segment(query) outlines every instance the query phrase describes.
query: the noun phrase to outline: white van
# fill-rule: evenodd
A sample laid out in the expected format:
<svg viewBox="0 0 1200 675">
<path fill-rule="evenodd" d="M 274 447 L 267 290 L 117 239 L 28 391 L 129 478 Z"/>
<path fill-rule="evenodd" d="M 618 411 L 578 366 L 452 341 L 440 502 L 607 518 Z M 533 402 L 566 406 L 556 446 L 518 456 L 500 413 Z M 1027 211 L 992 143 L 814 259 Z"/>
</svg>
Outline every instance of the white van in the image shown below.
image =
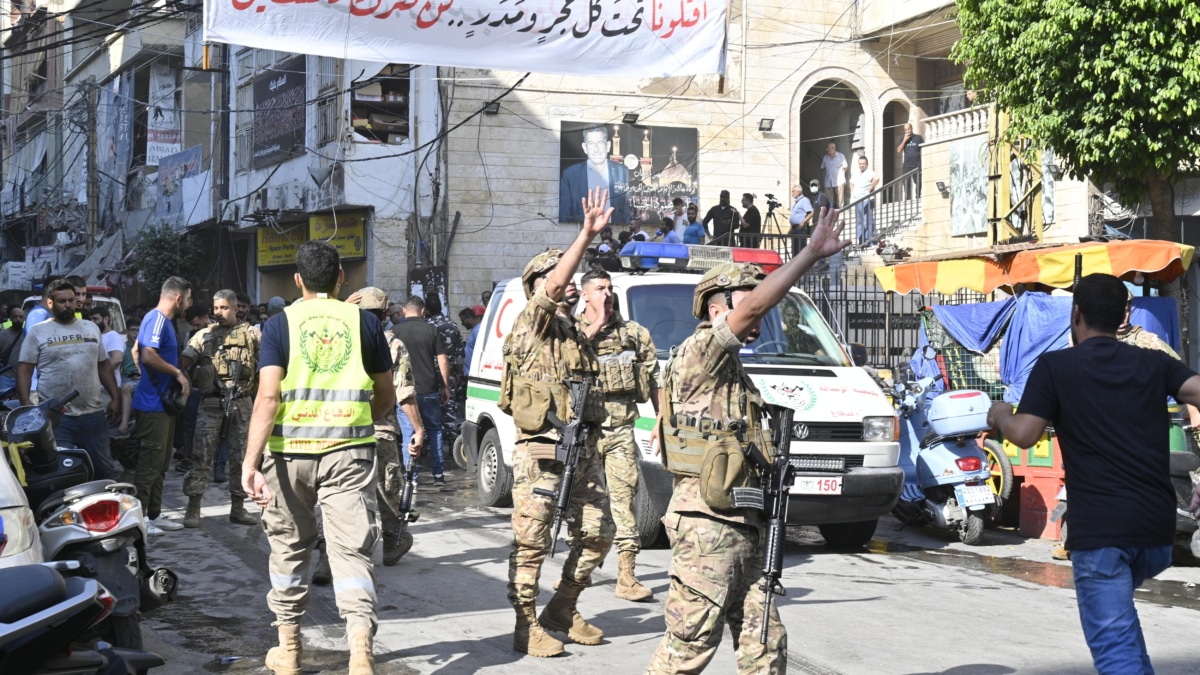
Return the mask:
<svg viewBox="0 0 1200 675">
<path fill-rule="evenodd" d="M 788 523 L 818 526 L 831 548 L 857 549 L 870 540 L 879 517 L 891 511 L 903 487 L 903 472 L 898 466 L 898 428 L 895 410 L 869 374 L 852 363 L 845 348 L 805 293 L 795 288 L 763 321 L 760 339 L 742 349 L 741 360 L 766 402 L 791 407 L 795 413 L 790 457 L 797 476 L 791 491 Z M 621 315 L 649 329 L 664 368 L 671 350 L 691 335 L 698 323 L 691 313 L 694 287 L 705 270 L 721 262 L 758 262 L 770 272 L 781 264 L 777 253 L 761 250 L 640 242 L 628 244 L 621 254 L 623 267 L 633 271 L 612 273 L 613 289 Z M 502 344 L 526 302 L 519 278 L 502 281 L 493 292 L 472 356 L 463 432 L 467 452 L 477 470 L 481 501 L 488 506 L 508 506 L 511 502 L 514 422 L 497 407 L 503 362 Z M 661 522 L 671 495 L 672 478 L 650 447 L 649 438 L 655 420 L 652 405 L 644 403 L 634 427 L 643 475 L 636 499 L 641 543 L 649 547 L 661 534 Z"/>
</svg>

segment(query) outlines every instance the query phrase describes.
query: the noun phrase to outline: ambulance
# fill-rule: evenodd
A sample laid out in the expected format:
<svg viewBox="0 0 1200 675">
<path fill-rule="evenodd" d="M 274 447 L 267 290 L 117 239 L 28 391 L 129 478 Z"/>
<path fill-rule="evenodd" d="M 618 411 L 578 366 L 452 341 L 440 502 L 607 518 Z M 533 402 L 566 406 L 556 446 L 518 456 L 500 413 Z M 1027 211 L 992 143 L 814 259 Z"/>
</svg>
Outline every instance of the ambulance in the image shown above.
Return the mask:
<svg viewBox="0 0 1200 675">
<path fill-rule="evenodd" d="M 869 373 L 853 364 L 846 346 L 804 292 L 795 288 L 764 318 L 759 339 L 741 348 L 740 359 L 767 403 L 788 406 L 795 411 L 789 460 L 797 473 L 790 495 L 788 523 L 818 526 L 831 549 L 859 549 L 872 538 L 879 517 L 890 512 L 903 488 L 903 471 L 898 466 L 898 423 L 894 409 Z M 649 329 L 663 368 L 673 350 L 691 335 L 699 322 L 691 313 L 694 288 L 706 270 L 725 262 L 752 262 L 762 265 L 768 273 L 782 265 L 779 253 L 765 250 L 631 241 L 620 253 L 623 271 L 611 273 L 614 294 L 620 315 Z M 504 341 L 526 301 L 519 277 L 502 281 L 496 288 L 484 316 L 471 361 L 463 434 L 467 454 L 477 473 L 480 498 L 485 506 L 510 506 L 513 475 L 511 464 L 516 431 L 513 420 L 498 409 Z M 655 417 L 651 404 L 644 403 L 634 427 L 642 475 L 635 501 L 641 544 L 651 546 L 662 534 L 661 521 L 671 496 L 672 478 L 649 443 Z"/>
</svg>

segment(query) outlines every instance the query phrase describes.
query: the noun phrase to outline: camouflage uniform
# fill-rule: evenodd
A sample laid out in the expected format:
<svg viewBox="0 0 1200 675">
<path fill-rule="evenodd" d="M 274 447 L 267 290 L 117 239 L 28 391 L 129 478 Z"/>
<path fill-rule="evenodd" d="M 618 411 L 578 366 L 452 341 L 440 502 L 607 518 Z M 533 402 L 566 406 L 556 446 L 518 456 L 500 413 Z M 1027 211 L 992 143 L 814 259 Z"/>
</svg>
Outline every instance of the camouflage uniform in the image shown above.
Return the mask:
<svg viewBox="0 0 1200 675">
<path fill-rule="evenodd" d="M 407 450 L 399 447 L 401 436 L 396 410 L 392 409 L 382 421 L 375 424 L 376 447 L 376 464 L 378 479 L 377 489 L 382 531 L 386 547 L 388 542 L 394 543 L 399 534 L 400 501 L 403 482 L 403 465 L 400 453 Z M 411 370 L 409 354 L 403 343 L 388 330 L 385 334 L 393 364 L 393 383 L 398 404 L 415 397 L 415 386 Z"/>
<path fill-rule="evenodd" d="M 595 379 L 599 369 L 594 353 L 578 333 L 572 320 L 559 314 L 557 305 L 542 289 L 534 294 L 515 322 L 504 344 L 505 370 L 501 387 L 500 408 L 512 414 L 518 431 L 513 456 L 514 483 L 512 524 L 514 537 L 509 563 L 508 599 L 519 615 L 514 647 L 523 652 L 522 631 L 540 630 L 532 619 L 541 569 L 551 544 L 554 502 L 549 498 L 532 493 L 534 488 L 558 490 L 564 465 L 555 457 L 558 434 L 546 419 L 547 410 L 554 410 L 564 422 L 569 422 L 571 408 L 564 382 L 570 379 Z M 569 597 L 569 610 L 574 611 L 575 597 L 590 584 L 593 570 L 601 565 L 612 544 L 613 530 L 603 472 L 592 433 L 579 459 L 572 497 L 572 516 L 567 537 L 569 552 L 563 566 L 561 586 L 547 609 L 547 613 L 560 597 Z M 604 409 L 599 395 L 592 395 L 583 419 L 597 426 L 604 421 Z M 545 611 L 540 621 L 550 627 Z"/>
<path fill-rule="evenodd" d="M 1154 333 L 1146 330 L 1140 326 L 1128 324 L 1118 330 L 1117 339 L 1124 343 L 1141 348 L 1161 351 L 1168 354 L 1178 360 L 1182 360 L 1178 353 Z M 1193 428 L 1191 434 L 1196 443 L 1200 446 L 1200 428 Z M 1185 411 L 1190 414 L 1190 409 L 1185 407 Z M 1190 423 L 1187 414 L 1184 419 Z"/>
<path fill-rule="evenodd" d="M 635 322 L 627 322 L 615 314 L 609 324 L 598 332 L 590 341 L 601 364 L 601 378 L 607 417 L 601 429 L 597 448 L 604 467 L 611 511 L 616 530 L 614 544 L 619 552 L 638 552 L 640 548 L 634 502 L 639 480 L 639 455 L 636 445 L 633 426 L 639 416 L 636 404 L 648 400 L 651 387 L 657 387 L 659 369 L 656 351 L 648 330 Z M 577 315 L 580 335 L 590 325 L 585 315 Z"/>
<path fill-rule="evenodd" d="M 429 318 L 428 322 L 436 328 L 439 336 L 445 346 L 449 365 L 450 382 L 446 384 L 449 388 L 450 400 L 443 407 L 442 413 L 443 443 L 445 453 L 449 454 L 460 432 L 460 427 L 463 417 L 463 407 L 465 403 L 466 379 L 462 374 L 464 357 L 464 343 L 460 330 L 446 315 L 438 314 Z"/>
<path fill-rule="evenodd" d="M 782 673 L 786 671 L 786 631 L 772 602 L 766 646 L 759 643 L 765 601 L 761 568 L 765 536 L 759 512 L 748 510 L 714 510 L 702 497 L 699 477 L 676 474 L 673 496 L 663 521 L 672 544 L 671 585 L 665 608 L 667 630 L 650 663 L 647 673 L 699 673 L 709 664 L 722 638 L 722 623 L 727 623 L 736 646 L 738 673 Z M 728 328 L 727 314 L 713 322 L 703 321 L 667 365 L 663 395 L 663 435 L 671 433 L 666 410 L 672 411 L 672 417 L 703 421 L 700 426 L 727 429 L 729 424 L 746 420 L 746 401 L 761 400 L 736 354 L 741 344 Z"/>
<path fill-rule="evenodd" d="M 190 497 L 201 497 L 209 484 L 213 458 L 223 441 L 227 446 L 231 465 L 240 467 L 243 461 L 254 392 L 257 385 L 257 367 L 260 345 L 259 338 L 245 322 L 231 328 L 215 324 L 201 330 L 188 341 L 182 356 L 193 360 L 193 383 L 198 393 L 203 397 L 197 415 L 194 442 L 193 467 L 184 478 L 183 492 Z M 233 384 L 238 387 L 227 438 L 219 438 L 224 415 L 222 406 L 225 389 Z M 239 507 L 246 496 L 239 480 L 229 480 L 228 484 L 233 502 Z M 234 383 L 230 380 L 234 361 L 242 363 L 238 381 Z"/>
</svg>

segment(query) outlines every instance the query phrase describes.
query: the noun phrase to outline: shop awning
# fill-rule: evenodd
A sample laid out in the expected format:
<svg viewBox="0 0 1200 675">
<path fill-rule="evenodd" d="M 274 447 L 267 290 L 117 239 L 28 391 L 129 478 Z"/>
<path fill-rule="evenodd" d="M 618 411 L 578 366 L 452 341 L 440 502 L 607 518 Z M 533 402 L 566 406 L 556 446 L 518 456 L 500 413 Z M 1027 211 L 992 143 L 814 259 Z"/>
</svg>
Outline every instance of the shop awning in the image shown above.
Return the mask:
<svg viewBox="0 0 1200 675">
<path fill-rule="evenodd" d="M 877 278 L 884 289 L 904 293 L 915 291 L 925 294 L 935 290 L 946 295 L 965 288 L 982 293 L 989 293 L 999 288 L 1010 289 L 1018 284 L 1039 284 L 1055 288 L 1068 288 L 1074 283 L 1076 255 L 1083 255 L 1083 276 L 1095 273 L 1108 273 L 1129 281 L 1140 271 L 1147 280 L 1169 282 L 1181 277 L 1192 262 L 1195 248 L 1183 244 L 1158 240 L 1124 240 L 1111 242 L 1095 242 L 1034 249 L 990 257 L 972 257 L 960 259 L 909 262 L 875 269 Z"/>
</svg>

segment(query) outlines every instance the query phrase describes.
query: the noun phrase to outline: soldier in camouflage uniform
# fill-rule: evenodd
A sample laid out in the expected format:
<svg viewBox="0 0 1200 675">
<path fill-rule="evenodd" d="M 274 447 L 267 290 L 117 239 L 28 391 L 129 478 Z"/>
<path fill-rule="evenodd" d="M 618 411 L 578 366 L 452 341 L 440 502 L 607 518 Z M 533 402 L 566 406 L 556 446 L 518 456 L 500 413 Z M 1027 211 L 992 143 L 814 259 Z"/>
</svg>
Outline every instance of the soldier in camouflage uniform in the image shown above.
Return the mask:
<svg viewBox="0 0 1200 675">
<path fill-rule="evenodd" d="M 195 427 L 193 467 L 185 476 L 183 490 L 189 499 L 182 525 L 191 528 L 199 527 L 202 496 L 210 481 L 213 458 L 223 442 L 227 447 L 230 460 L 239 467 L 243 459 L 254 390 L 257 383 L 257 367 L 260 345 L 258 336 L 237 318 L 237 294 L 225 288 L 214 295 L 213 310 L 217 322 L 195 334 L 188 342 L 182 354 L 182 369 L 190 371 L 194 390 L 202 396 Z M 258 518 L 251 516 L 244 508 L 245 495 L 240 481 L 228 482 L 231 496 L 229 521 L 247 525 L 258 524 Z M 226 393 L 233 393 L 227 434 L 223 439 L 220 433 L 226 413 Z"/>
<path fill-rule="evenodd" d="M 762 319 L 786 294 L 792 285 L 817 261 L 844 248 L 836 211 L 829 210 L 821 217 L 807 248 L 768 277 L 758 265 L 727 263 L 708 271 L 695 288 L 693 314 L 701 320 L 694 334 L 681 345 L 668 364 L 664 375 L 660 422 L 656 435 L 661 439 L 668 470 L 675 474 L 674 493 L 663 521 L 672 544 L 671 585 L 665 608 L 667 630 L 649 665 L 647 673 L 699 673 L 709 664 L 721 640 L 726 623 L 736 644 L 738 673 L 782 673 L 786 671 L 786 632 L 773 603 L 769 616 L 764 616 L 765 596 L 761 580 L 764 537 L 760 511 L 731 508 L 727 489 L 718 486 L 730 484 L 757 485 L 755 470 L 746 468 L 729 484 L 730 477 L 704 473 L 704 459 L 719 456 L 718 448 L 730 453 L 744 452 L 747 442 L 770 436 L 759 429 L 762 401 L 737 356 L 744 342 L 756 339 Z M 766 645 L 758 643 L 764 620 L 769 630 Z"/>
<path fill-rule="evenodd" d="M 443 314 L 440 297 L 435 293 L 425 295 L 425 309 L 428 322 L 436 328 L 439 336 L 445 346 L 449 364 L 450 382 L 447 383 L 450 395 L 449 401 L 442 406 L 442 434 L 443 456 L 452 456 L 452 448 L 460 433 L 466 394 L 466 378 L 462 376 L 464 356 L 464 340 L 456 324 Z"/>
<path fill-rule="evenodd" d="M 658 413 L 658 379 L 659 369 L 656 350 L 648 330 L 635 322 L 624 320 L 614 309 L 611 279 L 606 271 L 596 270 L 584 275 L 581 282 L 585 311 L 576 317 L 578 329 L 593 347 L 600 362 L 600 379 L 603 390 L 607 418 L 600 430 L 598 450 L 604 466 L 612 517 L 616 527 L 615 545 L 618 551 L 618 579 L 614 594 L 619 598 L 634 601 L 649 600 L 653 593 L 638 581 L 635 572 L 635 561 L 640 545 L 634 502 L 639 480 L 639 454 L 636 447 L 633 426 L 638 417 L 637 404 L 650 400 Z"/>
<path fill-rule="evenodd" d="M 565 310 L 579 298 L 571 278 L 588 243 L 606 226 L 612 210 L 604 208 L 608 192 L 597 189 L 584 200 L 586 216 L 583 229 L 566 253 L 554 249 L 538 255 L 526 267 L 521 278 L 529 303 L 516 319 L 503 347 L 505 365 L 499 407 L 513 417 L 518 433 L 513 453 L 513 542 L 509 564 L 508 597 L 517 614 L 513 649 L 541 658 L 563 654 L 563 644 L 544 630 L 564 632 L 578 644 L 599 645 L 604 633 L 584 620 L 576 609 L 578 596 L 591 582 L 592 571 L 601 565 L 612 543 L 613 530 L 601 463 L 596 451 L 594 432 L 589 435 L 586 450 L 580 454 L 572 495 L 568 552 L 558 590 L 538 619 L 535 606 L 541 568 L 551 544 L 554 501 L 533 492 L 535 488 L 558 490 L 564 465 L 555 457 L 558 434 L 546 417 L 552 409 L 566 424 L 572 421 L 567 380 L 595 380 L 598 374 L 597 358 Z M 605 418 L 601 392 L 594 392 L 582 420 L 598 427 Z"/>
</svg>

